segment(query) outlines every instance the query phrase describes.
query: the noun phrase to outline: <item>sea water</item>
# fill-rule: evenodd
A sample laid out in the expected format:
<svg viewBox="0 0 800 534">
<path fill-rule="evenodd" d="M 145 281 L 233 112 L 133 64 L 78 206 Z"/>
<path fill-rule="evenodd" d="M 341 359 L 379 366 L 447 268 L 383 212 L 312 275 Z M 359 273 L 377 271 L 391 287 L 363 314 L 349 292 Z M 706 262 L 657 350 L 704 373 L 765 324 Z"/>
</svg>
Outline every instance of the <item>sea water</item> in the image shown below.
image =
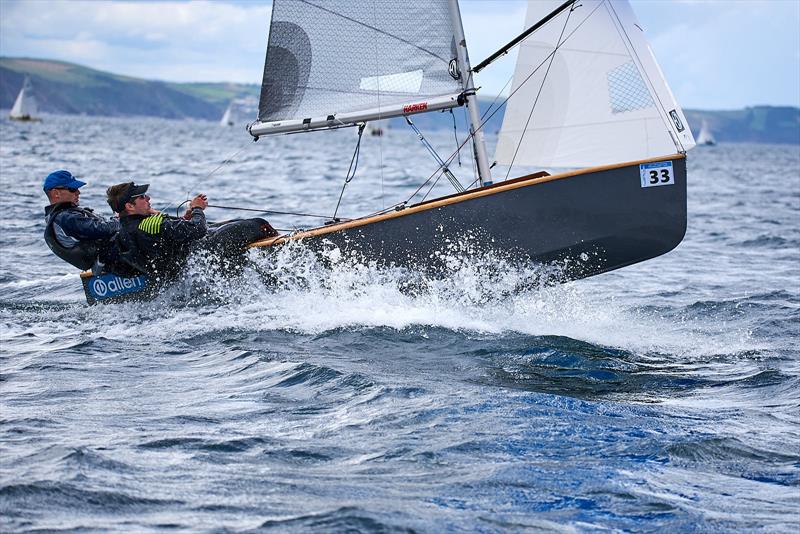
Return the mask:
<svg viewBox="0 0 800 534">
<path fill-rule="evenodd" d="M 226 129 L 207 122 L 48 116 L 40 123 L 0 122 L 0 336 L 0 530 L 7 531 L 59 530 L 112 531 L 148 530 L 324 532 L 561 531 L 797 531 L 800 504 L 800 147 L 724 144 L 692 150 L 688 160 L 689 225 L 680 247 L 655 260 L 563 286 L 541 283 L 542 266 L 505 264 L 492 258 L 454 255 L 449 276 L 435 279 L 336 256 L 322 263 L 300 245 L 251 257 L 256 267 L 224 281 L 208 276 L 202 257 L 194 259 L 183 281 L 150 303 L 86 306 L 77 271 L 53 256 L 43 242 L 43 177 L 64 167 L 86 182 L 80 203 L 108 216 L 104 188 L 123 181 L 149 183 L 154 206 L 173 212 L 189 195 L 205 192 L 212 204 L 331 216 L 355 148 L 356 130 L 251 140 L 241 127 Z M 355 178 L 345 189 L 338 216 L 355 217 L 405 201 L 437 168 L 411 131 L 391 130 L 381 138 L 365 137 Z M 312 227 L 323 219 L 272 214 L 272 225 L 287 230 Z M 456 148 L 451 131 L 428 135 L 443 157 Z M 452 168 L 465 186 L 474 178 L 467 153 Z M 256 214 L 209 208 L 208 217 L 219 220 Z M 452 193 L 447 180 L 439 180 L 430 196 Z"/>
</svg>

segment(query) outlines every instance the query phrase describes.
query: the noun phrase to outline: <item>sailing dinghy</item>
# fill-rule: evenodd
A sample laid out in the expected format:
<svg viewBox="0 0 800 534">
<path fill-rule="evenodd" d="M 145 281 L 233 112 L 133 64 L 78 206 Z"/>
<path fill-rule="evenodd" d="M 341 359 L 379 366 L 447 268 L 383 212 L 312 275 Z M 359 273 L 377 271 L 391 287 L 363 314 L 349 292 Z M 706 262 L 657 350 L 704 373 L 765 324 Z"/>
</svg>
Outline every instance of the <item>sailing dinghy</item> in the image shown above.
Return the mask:
<svg viewBox="0 0 800 534">
<path fill-rule="evenodd" d="M 706 120 L 703 120 L 702 125 L 697 141 L 698 145 L 712 146 L 716 145 L 716 141 Z"/>
<path fill-rule="evenodd" d="M 24 121 L 37 121 L 41 120 L 36 117 L 38 110 L 37 104 L 29 77 L 26 76 L 21 89 L 9 114 L 9 118 L 13 120 Z"/>
<path fill-rule="evenodd" d="M 233 101 L 228 106 L 224 112 L 222 117 L 220 120 L 220 126 L 225 127 L 229 127 L 234 125 L 233 114 Z"/>
<path fill-rule="evenodd" d="M 455 193 L 438 199 L 407 200 L 375 214 L 342 222 L 334 217 L 327 225 L 257 242 L 250 246 L 268 251 L 297 239 L 320 251 L 333 247 L 369 261 L 447 273 L 446 253 L 463 240 L 468 239 L 470 255 L 493 251 L 508 259 L 563 265 L 560 280 L 576 279 L 609 271 L 662 255 L 680 244 L 686 229 L 686 151 L 696 145 L 690 129 L 661 72 L 627 0 L 530 1 L 524 31 L 476 67 L 471 67 L 457 0 L 430 0 L 398 3 L 394 0 L 274 0 L 257 121 L 247 127 L 253 137 L 358 126 L 359 142 L 366 122 L 466 106 L 470 122 L 469 136 L 478 172 L 473 186 L 464 187 L 447 167 L 456 155 L 440 160 L 439 174 L 446 174 L 454 185 Z M 473 76 L 518 45 L 518 58 L 493 161 L 508 171 L 493 177 L 485 143 Z M 514 166 L 541 168 L 540 172 L 511 177 Z M 553 168 L 570 170 L 550 174 Z"/>
<path fill-rule="evenodd" d="M 662 74 L 627 0 L 529 1 L 525 32 L 473 70 L 470 64 L 457 0 L 431 0 L 399 5 L 392 0 L 360 1 L 274 0 L 258 118 L 248 129 L 254 137 L 355 126 L 368 121 L 467 106 L 478 178 L 474 187 L 443 198 L 417 203 L 400 203 L 385 212 L 259 242 L 254 247 L 274 247 L 297 239 L 336 247 L 393 265 L 425 266 L 451 243 L 469 235 L 480 246 L 524 260 L 543 262 L 574 260 L 564 276 L 573 279 L 609 271 L 664 254 L 679 244 L 686 230 L 686 151 L 695 145 L 690 129 Z M 564 173 L 492 176 L 484 141 L 473 76 L 517 44 L 520 50 L 494 159 L 499 165 L 575 169 Z"/>
</svg>

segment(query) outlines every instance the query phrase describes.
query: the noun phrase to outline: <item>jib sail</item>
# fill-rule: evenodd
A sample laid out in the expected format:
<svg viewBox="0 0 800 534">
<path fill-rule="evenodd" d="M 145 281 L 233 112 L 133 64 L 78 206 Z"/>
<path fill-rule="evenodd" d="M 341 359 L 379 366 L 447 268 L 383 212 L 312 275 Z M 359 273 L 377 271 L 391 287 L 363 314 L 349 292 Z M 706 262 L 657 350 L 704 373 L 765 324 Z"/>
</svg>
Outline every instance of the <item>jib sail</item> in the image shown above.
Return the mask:
<svg viewBox="0 0 800 534">
<path fill-rule="evenodd" d="M 546 167 L 586 167 L 661 156 L 686 151 L 695 145 L 690 129 L 662 74 L 627 1 L 609 0 L 582 0 L 562 12 L 523 41 L 519 51 L 510 98 L 498 140 L 495 157 L 498 164 Z M 560 0 L 529 1 L 526 27 L 530 27 L 560 4 Z"/>
</svg>

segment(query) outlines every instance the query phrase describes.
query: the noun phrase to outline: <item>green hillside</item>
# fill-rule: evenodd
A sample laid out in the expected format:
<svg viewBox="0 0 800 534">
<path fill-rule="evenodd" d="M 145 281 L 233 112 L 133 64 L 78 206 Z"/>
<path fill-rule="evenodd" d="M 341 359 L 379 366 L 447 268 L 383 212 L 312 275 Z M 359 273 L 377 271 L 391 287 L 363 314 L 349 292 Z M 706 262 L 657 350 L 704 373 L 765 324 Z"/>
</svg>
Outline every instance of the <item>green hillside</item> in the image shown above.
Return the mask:
<svg viewBox="0 0 800 534">
<path fill-rule="evenodd" d="M 43 112 L 111 116 L 155 116 L 169 118 L 185 118 L 218 119 L 231 99 L 246 95 L 258 94 L 258 86 L 226 83 L 171 83 L 139 79 L 96 70 L 72 63 L 24 58 L 0 58 L 0 108 L 11 108 L 26 75 L 31 79 L 39 107 Z"/>
<path fill-rule="evenodd" d="M 800 109 L 793 107 L 758 106 L 737 110 L 715 111 L 691 110 L 684 111 L 696 137 L 705 120 L 718 142 L 747 142 L 789 144 L 800 144 Z"/>
</svg>

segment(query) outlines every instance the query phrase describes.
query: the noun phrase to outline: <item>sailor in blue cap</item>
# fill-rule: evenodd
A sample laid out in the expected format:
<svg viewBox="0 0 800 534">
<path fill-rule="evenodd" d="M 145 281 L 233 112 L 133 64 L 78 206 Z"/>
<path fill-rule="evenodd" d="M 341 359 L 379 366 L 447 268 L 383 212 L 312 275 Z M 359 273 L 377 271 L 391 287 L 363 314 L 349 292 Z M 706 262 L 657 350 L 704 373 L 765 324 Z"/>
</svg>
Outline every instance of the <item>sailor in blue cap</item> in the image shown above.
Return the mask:
<svg viewBox="0 0 800 534">
<path fill-rule="evenodd" d="M 77 179 L 67 170 L 58 170 L 49 174 L 44 180 L 43 189 L 49 200 L 49 205 L 45 207 L 45 219 L 46 225 L 44 236 L 46 243 L 57 256 L 82 270 L 102 268 L 102 264 L 112 262 L 114 256 L 112 239 L 119 230 L 120 224 L 118 219 L 107 220 L 97 215 L 89 208 L 79 207 L 80 188 L 87 184 Z"/>
</svg>

